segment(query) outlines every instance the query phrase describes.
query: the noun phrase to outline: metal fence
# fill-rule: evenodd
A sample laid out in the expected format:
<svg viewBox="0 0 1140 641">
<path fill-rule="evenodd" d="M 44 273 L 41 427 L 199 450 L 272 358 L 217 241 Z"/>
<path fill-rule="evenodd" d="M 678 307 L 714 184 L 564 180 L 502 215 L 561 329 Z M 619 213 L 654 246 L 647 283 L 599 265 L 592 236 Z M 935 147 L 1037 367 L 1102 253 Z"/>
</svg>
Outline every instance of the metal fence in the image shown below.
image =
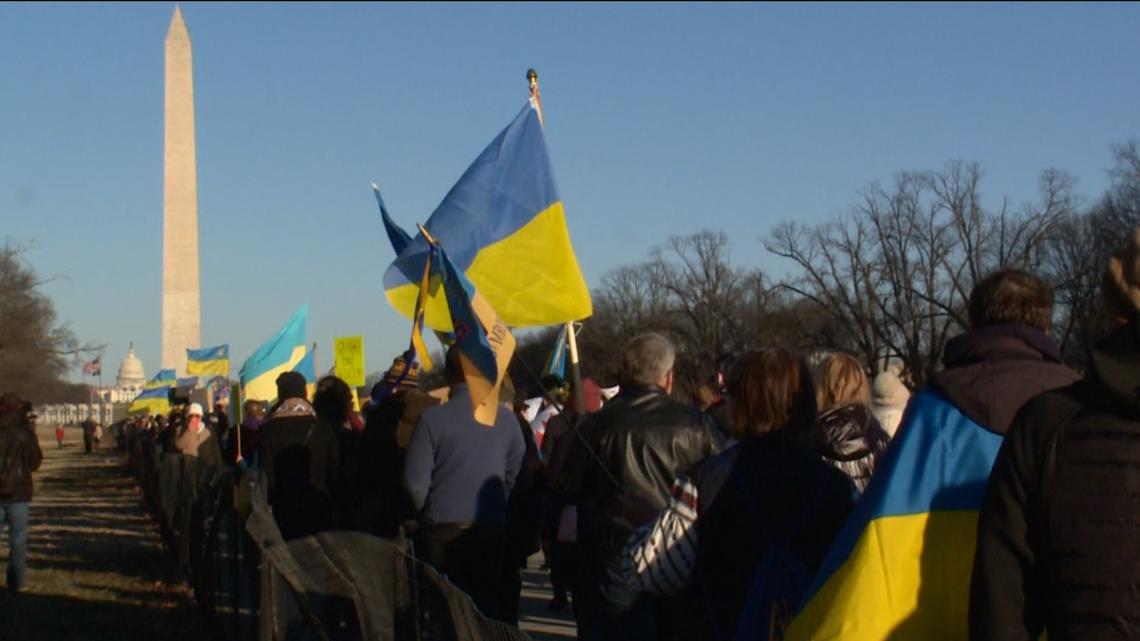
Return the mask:
<svg viewBox="0 0 1140 641">
<path fill-rule="evenodd" d="M 127 454 L 130 467 L 159 518 L 163 536 L 187 576 L 213 636 L 220 641 L 287 641 L 312 639 L 334 641 L 526 641 L 530 637 L 513 626 L 483 617 L 467 595 L 450 583 L 431 566 L 415 559 L 408 540 L 384 539 L 360 532 L 345 531 L 325 532 L 286 543 L 281 536 L 264 497 L 250 478 L 237 468 L 206 466 L 195 458 L 160 452 L 153 438 L 144 432 L 116 433 Z"/>
</svg>

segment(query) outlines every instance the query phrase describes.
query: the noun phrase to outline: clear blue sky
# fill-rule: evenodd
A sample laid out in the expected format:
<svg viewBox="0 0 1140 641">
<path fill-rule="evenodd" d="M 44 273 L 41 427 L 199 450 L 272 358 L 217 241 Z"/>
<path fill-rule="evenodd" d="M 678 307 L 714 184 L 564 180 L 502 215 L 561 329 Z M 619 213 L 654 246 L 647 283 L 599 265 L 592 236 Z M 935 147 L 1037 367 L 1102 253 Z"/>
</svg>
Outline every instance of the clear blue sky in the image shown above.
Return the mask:
<svg viewBox="0 0 1140 641">
<path fill-rule="evenodd" d="M 181 4 L 193 42 L 204 343 L 230 342 L 234 369 L 303 302 L 310 303 L 310 339 L 319 342 L 318 367 L 329 368 L 333 335 L 364 334 L 368 370 L 383 369 L 406 346 L 410 324 L 386 305 L 380 278 L 392 257 L 368 184 L 378 181 L 395 218 L 407 227 L 426 218 L 477 153 L 511 120 L 526 99 L 525 69 L 539 69 L 551 151 L 577 254 L 591 287 L 611 268 L 641 260 L 668 236 L 710 229 L 730 232 L 734 263 L 780 272 L 786 267 L 765 254 L 761 241 L 780 220 L 821 221 L 849 207 L 866 184 L 904 170 L 938 169 L 953 158 L 982 163 L 987 203 L 1032 201 L 1039 171 L 1054 166 L 1076 175 L 1080 194 L 1091 201 L 1108 185 L 1112 146 L 1140 133 L 1140 4 L 797 5 L 715 4 Z M 150 376 L 160 363 L 164 42 L 174 3 L 120 4 L 0 3 L 0 235 L 16 243 L 35 243 L 27 258 L 43 276 L 61 276 L 44 288 L 81 339 L 106 343 L 107 381 L 132 340 Z"/>
</svg>

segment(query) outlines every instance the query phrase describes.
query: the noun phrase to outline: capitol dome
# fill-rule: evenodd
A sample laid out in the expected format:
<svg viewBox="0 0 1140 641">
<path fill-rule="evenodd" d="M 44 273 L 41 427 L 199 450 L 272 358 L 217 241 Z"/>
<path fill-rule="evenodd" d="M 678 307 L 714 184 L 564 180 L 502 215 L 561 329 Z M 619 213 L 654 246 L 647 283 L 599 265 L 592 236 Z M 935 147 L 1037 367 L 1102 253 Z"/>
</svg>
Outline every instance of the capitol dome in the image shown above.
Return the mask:
<svg viewBox="0 0 1140 641">
<path fill-rule="evenodd" d="M 141 361 L 134 355 L 133 342 L 130 345 L 128 353 L 122 361 L 118 372 L 117 383 L 117 387 L 121 389 L 142 389 L 146 382 L 145 375 Z"/>
</svg>

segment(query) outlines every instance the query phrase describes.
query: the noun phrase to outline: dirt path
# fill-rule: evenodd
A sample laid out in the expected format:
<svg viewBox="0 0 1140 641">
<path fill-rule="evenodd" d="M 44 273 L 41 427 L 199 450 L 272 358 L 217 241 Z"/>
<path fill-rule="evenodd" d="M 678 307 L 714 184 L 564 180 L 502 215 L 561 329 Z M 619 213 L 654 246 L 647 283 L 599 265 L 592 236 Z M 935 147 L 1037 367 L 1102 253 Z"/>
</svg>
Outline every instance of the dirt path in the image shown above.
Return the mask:
<svg viewBox="0 0 1140 641">
<path fill-rule="evenodd" d="M 165 549 L 155 521 L 144 508 L 141 492 L 108 439 L 104 439 L 102 451 L 84 454 L 80 429 L 67 429 L 64 449 L 57 449 L 53 432 L 41 427 L 38 433 L 45 458 L 41 470 L 35 474 L 36 489 L 30 516 L 28 592 L 14 595 L 0 588 L 0 637 L 6 641 L 65 641 L 204 640 L 209 639 L 189 588 L 173 557 Z M 7 567 L 8 545 L 6 532 L 0 540 L 0 567 Z"/>
</svg>

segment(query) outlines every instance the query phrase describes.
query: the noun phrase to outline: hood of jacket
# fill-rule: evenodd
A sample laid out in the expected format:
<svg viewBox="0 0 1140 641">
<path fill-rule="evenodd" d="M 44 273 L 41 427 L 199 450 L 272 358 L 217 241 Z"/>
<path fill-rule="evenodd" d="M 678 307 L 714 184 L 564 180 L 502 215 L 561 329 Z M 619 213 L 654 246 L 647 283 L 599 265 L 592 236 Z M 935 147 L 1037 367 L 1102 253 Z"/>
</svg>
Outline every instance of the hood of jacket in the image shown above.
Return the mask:
<svg viewBox="0 0 1140 641">
<path fill-rule="evenodd" d="M 817 419 L 816 425 L 820 442 L 820 452 L 827 458 L 839 461 L 851 461 L 863 458 L 872 452 L 879 441 L 886 442 L 887 436 L 869 410 L 863 404 L 849 404 L 833 408 L 821 414 Z"/>
<path fill-rule="evenodd" d="M 936 375 L 930 385 L 942 393 L 973 421 L 995 432 L 1005 434 L 1018 410 L 1037 394 L 1070 385 L 1079 378 L 1076 372 L 1061 362 L 1059 346 L 1051 337 L 1039 331 L 1020 325 L 997 325 L 972 330 L 949 340 L 944 351 L 943 362 L 946 369 Z"/>
<path fill-rule="evenodd" d="M 1140 416 L 1140 322 L 1135 320 L 1117 329 L 1097 344 L 1093 351 L 1090 366 L 1089 377 L 1102 401 L 1119 413 L 1132 417 Z"/>
</svg>

